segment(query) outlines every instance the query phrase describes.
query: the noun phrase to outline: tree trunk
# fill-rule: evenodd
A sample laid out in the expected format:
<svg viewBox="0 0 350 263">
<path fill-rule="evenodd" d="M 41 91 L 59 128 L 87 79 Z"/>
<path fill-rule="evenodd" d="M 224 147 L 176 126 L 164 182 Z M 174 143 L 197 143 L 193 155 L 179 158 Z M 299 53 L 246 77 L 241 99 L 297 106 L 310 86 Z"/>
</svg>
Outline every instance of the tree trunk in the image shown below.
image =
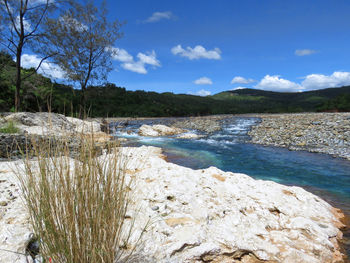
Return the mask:
<svg viewBox="0 0 350 263">
<path fill-rule="evenodd" d="M 84 119 L 87 117 L 86 114 L 86 87 L 85 85 L 81 85 L 81 94 L 80 107 L 79 118 Z"/>
<path fill-rule="evenodd" d="M 16 82 L 15 101 L 15 112 L 17 112 L 20 110 L 20 106 L 21 102 L 20 99 L 21 81 L 21 58 L 22 48 L 21 44 L 20 44 L 17 49 L 16 60 Z"/>
</svg>

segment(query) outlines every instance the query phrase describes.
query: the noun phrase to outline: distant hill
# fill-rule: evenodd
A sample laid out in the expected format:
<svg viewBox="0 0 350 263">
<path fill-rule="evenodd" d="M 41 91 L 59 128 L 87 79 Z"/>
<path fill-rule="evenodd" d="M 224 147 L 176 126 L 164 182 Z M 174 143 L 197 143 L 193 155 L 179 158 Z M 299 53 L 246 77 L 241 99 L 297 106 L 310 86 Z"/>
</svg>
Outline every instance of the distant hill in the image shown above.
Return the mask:
<svg viewBox="0 0 350 263">
<path fill-rule="evenodd" d="M 297 112 L 330 111 L 350 111 L 350 86 L 338 88 L 334 88 L 298 93 L 283 93 L 251 89 L 245 89 L 223 92 L 210 96 L 204 97 L 182 94 L 148 92 L 144 91 L 128 91 L 124 88 L 109 83 L 102 86 L 89 86 L 86 93 L 89 115 L 93 117 L 107 116 L 111 117 L 122 116 L 147 116 L 151 117 L 166 116 L 193 116 L 219 114 L 264 113 Z M 68 85 L 56 83 L 39 74 L 34 74 L 23 83 L 21 95 L 24 102 L 22 111 L 51 111 L 68 115 L 76 115 L 82 93 Z M 0 111 L 13 111 L 14 99 L 14 83 L 15 65 L 11 57 L 5 53 L 0 52 Z M 34 69 L 22 69 L 24 74 L 31 73 Z"/>
<path fill-rule="evenodd" d="M 350 85 L 338 88 L 330 88 L 319 90 L 291 93 L 283 92 L 276 92 L 252 89 L 242 89 L 231 91 L 227 91 L 216 94 L 211 97 L 217 100 L 235 102 L 239 105 L 249 103 L 254 108 L 254 112 L 257 110 L 261 112 L 280 112 L 323 111 L 350 111 Z"/>
</svg>

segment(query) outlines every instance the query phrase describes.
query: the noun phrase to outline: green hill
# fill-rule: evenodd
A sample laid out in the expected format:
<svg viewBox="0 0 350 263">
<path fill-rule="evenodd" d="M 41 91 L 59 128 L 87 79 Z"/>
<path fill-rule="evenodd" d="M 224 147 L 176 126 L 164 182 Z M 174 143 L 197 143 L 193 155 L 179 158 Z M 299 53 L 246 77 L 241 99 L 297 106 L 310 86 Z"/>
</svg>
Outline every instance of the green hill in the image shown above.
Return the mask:
<svg viewBox="0 0 350 263">
<path fill-rule="evenodd" d="M 210 96 L 204 97 L 182 94 L 148 92 L 144 91 L 128 91 L 124 88 L 109 83 L 102 86 L 89 86 L 86 93 L 89 116 L 107 116 L 111 117 L 122 116 L 147 116 L 151 117 L 164 116 L 192 116 L 218 114 L 263 113 L 296 112 L 331 111 L 350 111 L 350 86 L 305 92 L 293 93 L 284 93 L 250 89 L 245 89 L 223 92 Z M 81 92 L 67 85 L 57 83 L 39 74 L 34 74 L 24 81 L 21 93 L 23 103 L 21 111 L 51 111 L 68 115 L 76 115 L 81 97 Z M 0 111 L 13 111 L 15 89 L 14 84 L 15 65 L 11 57 L 5 53 L 0 52 Z M 22 69 L 24 75 L 32 73 L 34 69 Z"/>
<path fill-rule="evenodd" d="M 346 86 L 339 88 L 331 88 L 319 90 L 302 92 L 288 93 L 276 92 L 252 89 L 243 89 L 232 91 L 221 92 L 212 96 L 211 97 L 217 100 L 234 102 L 240 105 L 248 102 L 255 112 L 257 110 L 261 112 L 297 112 L 306 111 L 304 112 L 313 111 L 350 111 L 350 102 L 349 98 L 350 94 L 350 86 Z"/>
</svg>

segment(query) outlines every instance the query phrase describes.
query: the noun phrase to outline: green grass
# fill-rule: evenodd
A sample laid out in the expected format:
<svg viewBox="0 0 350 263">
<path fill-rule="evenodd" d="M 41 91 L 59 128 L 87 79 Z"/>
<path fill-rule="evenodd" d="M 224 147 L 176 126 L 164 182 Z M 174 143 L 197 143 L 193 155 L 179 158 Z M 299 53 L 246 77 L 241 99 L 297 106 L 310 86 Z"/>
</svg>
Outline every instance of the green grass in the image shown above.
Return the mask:
<svg viewBox="0 0 350 263">
<path fill-rule="evenodd" d="M 7 122 L 5 126 L 1 128 L 0 129 L 0 133 L 4 133 L 11 134 L 18 133 L 19 131 L 19 129 L 18 129 L 13 121 L 8 121 L 10 122 Z"/>
</svg>

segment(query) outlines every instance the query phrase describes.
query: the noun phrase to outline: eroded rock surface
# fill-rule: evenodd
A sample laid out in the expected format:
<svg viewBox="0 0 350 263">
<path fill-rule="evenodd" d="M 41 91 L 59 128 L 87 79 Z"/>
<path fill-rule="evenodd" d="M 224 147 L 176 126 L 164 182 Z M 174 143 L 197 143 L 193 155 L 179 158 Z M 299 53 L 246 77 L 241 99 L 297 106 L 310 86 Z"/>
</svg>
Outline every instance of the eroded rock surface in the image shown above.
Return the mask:
<svg viewBox="0 0 350 263">
<path fill-rule="evenodd" d="M 133 198 L 136 207 L 142 208 L 140 213 L 143 217 L 136 217 L 137 226 L 143 226 L 149 217 L 152 223 L 150 228 L 145 234 L 144 253 L 154 259 L 149 262 L 299 262 L 335 262 L 342 257 L 338 249 L 336 239 L 342 236 L 338 228 L 342 225 L 339 220 L 340 215 L 327 203 L 318 197 L 298 187 L 289 187 L 269 181 L 256 180 L 244 174 L 225 172 L 213 167 L 202 170 L 194 170 L 169 163 L 159 157 L 160 149 L 151 147 L 142 147 L 133 150 L 131 154 L 135 160 L 143 160 L 144 164 L 142 170 L 133 170 L 130 163 L 130 172 L 136 179 L 136 189 Z"/>
<path fill-rule="evenodd" d="M 69 143 L 69 147 L 71 150 L 78 149 L 79 145 L 79 141 L 83 138 L 92 138 L 98 148 L 104 148 L 106 145 L 113 137 L 101 131 L 101 124 L 95 121 L 88 121 L 70 117 L 65 117 L 64 115 L 52 113 L 40 113 L 20 112 L 18 113 L 8 113 L 0 119 L 3 123 L 0 125 L 6 125 L 6 122 L 13 121 L 19 130 L 19 134 L 10 134 L 0 133 L 0 158 L 15 158 L 23 156 L 26 152 L 31 150 L 33 146 L 50 140 L 53 142 L 63 139 Z"/>
<path fill-rule="evenodd" d="M 178 128 L 173 127 L 169 127 L 165 125 L 160 124 L 156 125 L 152 125 L 152 126 L 144 124 L 139 129 L 139 135 L 144 136 L 152 137 L 163 136 L 169 136 L 181 134 L 185 132 L 185 130 Z"/>
<path fill-rule="evenodd" d="M 101 132 L 100 123 L 93 121 L 92 122 L 70 117 L 66 117 L 61 114 L 50 113 L 44 112 L 40 113 L 20 112 L 9 114 L 4 117 L 5 121 L 13 121 L 20 130 L 22 132 L 33 135 L 47 135 L 51 134 L 57 136 L 61 135 L 65 135 L 76 132 L 80 133 L 84 133 Z"/>
<path fill-rule="evenodd" d="M 143 262 L 175 263 L 182 262 L 291 262 L 341 262 L 341 255 L 336 241 L 342 235 L 339 229 L 342 225 L 339 219 L 342 214 L 320 198 L 298 187 L 289 187 L 269 181 L 255 180 L 247 175 L 222 171 L 213 167 L 201 170 L 194 170 L 166 162 L 161 156 L 161 149 L 143 146 L 139 148 L 122 148 L 123 154 L 129 158 L 126 174 L 134 179 L 132 198 L 127 220 L 135 219 L 134 240 L 149 221 L 151 223 L 144 234 L 142 243 L 137 251 Z M 27 213 L 22 203 L 16 178 L 10 168 L 15 166 L 16 162 L 1 162 L 0 167 L 0 207 L 0 247 L 4 249 L 24 253 L 25 245 L 29 242 L 30 232 Z M 0 250 L 0 262 L 25 262 L 20 255 Z M 132 248 L 132 242 L 127 246 Z"/>
</svg>

